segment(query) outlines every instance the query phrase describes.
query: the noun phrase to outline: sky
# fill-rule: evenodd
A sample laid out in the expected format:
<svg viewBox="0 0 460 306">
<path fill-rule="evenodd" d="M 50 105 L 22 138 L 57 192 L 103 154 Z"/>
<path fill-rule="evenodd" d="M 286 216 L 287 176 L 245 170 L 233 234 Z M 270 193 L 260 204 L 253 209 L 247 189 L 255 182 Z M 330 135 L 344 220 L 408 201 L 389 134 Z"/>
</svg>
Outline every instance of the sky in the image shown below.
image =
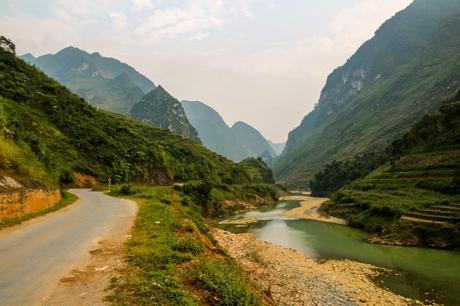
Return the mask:
<svg viewBox="0 0 460 306">
<path fill-rule="evenodd" d="M 410 4 L 411 0 L 162 0 L 0 0 L 0 34 L 12 39 L 16 44 L 18 54 L 31 53 L 36 56 L 56 52 L 63 48 L 70 46 L 116 58 L 131 65 L 154 82 L 161 85 L 176 98 L 204 102 L 217 110 L 229 125 L 241 120 L 255 127 L 267 138 L 277 142 L 285 141 L 290 130 L 296 127 L 317 101 L 329 73 L 348 59 L 362 43 L 369 39 L 382 23 Z"/>
</svg>

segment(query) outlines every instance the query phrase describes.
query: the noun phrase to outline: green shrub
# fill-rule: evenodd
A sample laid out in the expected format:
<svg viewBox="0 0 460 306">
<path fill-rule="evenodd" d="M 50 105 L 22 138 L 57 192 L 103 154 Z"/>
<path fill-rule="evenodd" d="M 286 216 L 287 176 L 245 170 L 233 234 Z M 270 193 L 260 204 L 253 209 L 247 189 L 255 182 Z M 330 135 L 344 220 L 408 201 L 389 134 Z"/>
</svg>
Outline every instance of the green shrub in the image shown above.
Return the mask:
<svg viewBox="0 0 460 306">
<path fill-rule="evenodd" d="M 249 281 L 243 278 L 239 267 L 235 266 L 235 264 L 225 260 L 213 260 L 211 261 L 201 262 L 195 269 L 192 274 L 194 280 L 196 285 L 207 292 L 209 303 L 217 305 L 247 306 L 252 305 L 261 305 L 259 301 L 257 293 L 252 290 Z"/>
<path fill-rule="evenodd" d="M 73 170 L 69 168 L 64 168 L 62 171 L 59 179 L 61 183 L 62 184 L 66 185 L 67 184 L 71 184 L 75 182 L 75 178 L 73 174 Z"/>
<path fill-rule="evenodd" d="M 197 255 L 203 251 L 203 246 L 198 242 L 194 239 L 189 236 L 185 236 L 187 237 L 182 238 L 177 242 L 173 248 L 174 249 L 180 252 L 191 253 L 194 255 Z"/>
<path fill-rule="evenodd" d="M 120 190 L 120 193 L 124 195 L 130 195 L 131 193 L 132 186 L 130 185 L 123 185 Z"/>
</svg>

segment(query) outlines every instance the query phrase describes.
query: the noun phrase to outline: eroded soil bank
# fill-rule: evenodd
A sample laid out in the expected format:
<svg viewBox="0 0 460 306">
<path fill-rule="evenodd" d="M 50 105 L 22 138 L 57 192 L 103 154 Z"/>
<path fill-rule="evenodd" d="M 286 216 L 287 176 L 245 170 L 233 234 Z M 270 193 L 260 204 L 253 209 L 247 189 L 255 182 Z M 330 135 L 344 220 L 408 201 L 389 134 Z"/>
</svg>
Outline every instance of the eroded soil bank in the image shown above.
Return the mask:
<svg viewBox="0 0 460 306">
<path fill-rule="evenodd" d="M 383 270 L 374 266 L 347 260 L 337 260 L 317 261 L 297 251 L 257 240 L 253 234 L 234 234 L 218 229 L 214 229 L 213 234 L 220 244 L 249 274 L 253 282 L 261 287 L 276 305 L 412 305 L 421 303 L 395 294 L 375 285 L 371 279 Z"/>
</svg>

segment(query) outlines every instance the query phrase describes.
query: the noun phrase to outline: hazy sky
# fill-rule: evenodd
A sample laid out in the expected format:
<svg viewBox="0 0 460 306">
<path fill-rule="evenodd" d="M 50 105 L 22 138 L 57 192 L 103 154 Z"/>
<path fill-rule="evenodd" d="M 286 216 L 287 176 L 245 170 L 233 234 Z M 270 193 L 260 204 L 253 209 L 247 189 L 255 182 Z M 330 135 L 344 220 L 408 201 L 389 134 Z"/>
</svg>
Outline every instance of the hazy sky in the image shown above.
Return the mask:
<svg viewBox="0 0 460 306">
<path fill-rule="evenodd" d="M 99 51 L 102 55 L 114 57 L 133 66 L 156 84 L 160 84 L 178 99 L 197 100 L 202 101 L 216 109 L 230 125 L 239 120 L 247 122 L 261 131 L 266 137 L 275 141 L 285 141 L 288 134 L 312 108 L 328 75 L 334 68 L 343 64 L 363 42 L 371 37 L 380 24 L 408 5 L 412 0 L 158 0 L 0 0 L 0 33 L 10 38 L 16 43 L 18 54 L 30 52 L 36 56 L 48 53 L 54 53 L 70 45 L 92 52 Z"/>
</svg>

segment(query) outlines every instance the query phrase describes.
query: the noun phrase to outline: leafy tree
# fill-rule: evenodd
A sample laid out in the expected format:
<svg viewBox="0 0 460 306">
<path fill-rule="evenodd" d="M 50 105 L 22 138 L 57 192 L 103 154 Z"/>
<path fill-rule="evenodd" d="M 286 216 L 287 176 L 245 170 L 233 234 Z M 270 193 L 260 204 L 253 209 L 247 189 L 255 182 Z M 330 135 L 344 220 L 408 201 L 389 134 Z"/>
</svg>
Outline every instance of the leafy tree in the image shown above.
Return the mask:
<svg viewBox="0 0 460 306">
<path fill-rule="evenodd" d="M 0 49 L 3 51 L 15 54 L 15 51 L 16 47 L 14 43 L 9 39 L 4 36 L 0 36 Z"/>
</svg>

